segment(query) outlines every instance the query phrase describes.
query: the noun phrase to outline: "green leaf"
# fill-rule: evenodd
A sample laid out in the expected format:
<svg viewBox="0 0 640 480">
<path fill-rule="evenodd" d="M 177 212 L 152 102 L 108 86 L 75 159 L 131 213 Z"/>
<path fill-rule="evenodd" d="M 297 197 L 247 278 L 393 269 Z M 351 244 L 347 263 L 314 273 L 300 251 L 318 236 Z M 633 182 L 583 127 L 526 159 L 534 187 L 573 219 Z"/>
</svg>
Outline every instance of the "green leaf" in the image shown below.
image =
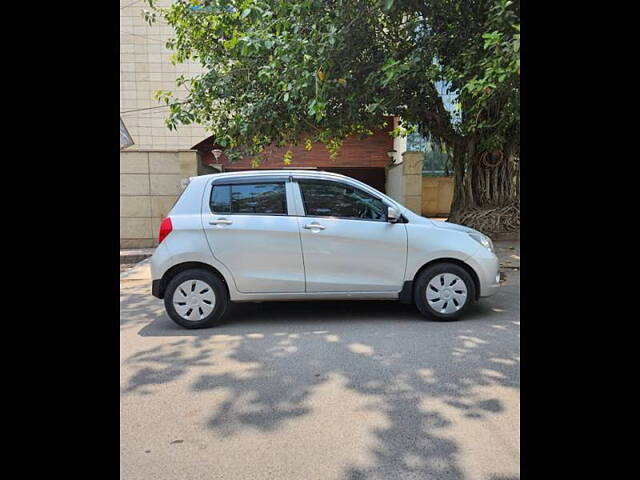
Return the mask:
<svg viewBox="0 0 640 480">
<path fill-rule="evenodd" d="M 239 40 L 237 36 L 235 36 L 230 39 L 224 42 L 223 44 L 226 50 L 232 50 L 237 44 Z"/>
<path fill-rule="evenodd" d="M 307 110 L 309 116 L 310 114 L 311 116 L 315 114 L 317 106 L 316 107 L 317 101 L 314 99 L 309 102 Z"/>
</svg>

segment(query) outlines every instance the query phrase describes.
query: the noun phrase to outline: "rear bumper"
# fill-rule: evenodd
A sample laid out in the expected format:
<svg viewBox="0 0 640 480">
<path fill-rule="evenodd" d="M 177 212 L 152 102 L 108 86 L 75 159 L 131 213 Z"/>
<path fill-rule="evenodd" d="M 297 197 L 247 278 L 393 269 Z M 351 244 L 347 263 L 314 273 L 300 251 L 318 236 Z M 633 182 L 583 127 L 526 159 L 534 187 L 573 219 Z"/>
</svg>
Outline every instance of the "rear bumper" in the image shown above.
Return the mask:
<svg viewBox="0 0 640 480">
<path fill-rule="evenodd" d="M 152 295 L 157 298 L 162 299 L 164 296 L 164 292 L 162 288 L 161 290 L 161 280 L 157 279 L 159 280 L 153 280 L 152 283 Z"/>
<path fill-rule="evenodd" d="M 171 257 L 170 253 L 166 247 L 165 242 L 162 242 L 155 250 L 150 261 L 150 266 L 152 282 L 152 294 L 154 297 L 162 299 L 164 296 L 164 286 L 162 280 L 162 278 L 167 269 L 171 267 Z"/>
</svg>

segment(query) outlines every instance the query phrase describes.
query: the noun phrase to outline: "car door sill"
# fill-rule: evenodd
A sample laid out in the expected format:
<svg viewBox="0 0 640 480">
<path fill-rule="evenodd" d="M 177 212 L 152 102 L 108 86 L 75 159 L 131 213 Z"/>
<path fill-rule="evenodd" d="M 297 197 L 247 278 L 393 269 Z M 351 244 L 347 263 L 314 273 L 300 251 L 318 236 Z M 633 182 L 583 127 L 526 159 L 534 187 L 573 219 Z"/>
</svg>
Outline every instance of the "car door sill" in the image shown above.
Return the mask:
<svg viewBox="0 0 640 480">
<path fill-rule="evenodd" d="M 354 292 L 310 292 L 288 293 L 246 293 L 234 292 L 231 296 L 231 301 L 236 302 L 267 301 L 282 301 L 329 300 L 397 300 L 401 291 L 397 291 Z"/>
</svg>

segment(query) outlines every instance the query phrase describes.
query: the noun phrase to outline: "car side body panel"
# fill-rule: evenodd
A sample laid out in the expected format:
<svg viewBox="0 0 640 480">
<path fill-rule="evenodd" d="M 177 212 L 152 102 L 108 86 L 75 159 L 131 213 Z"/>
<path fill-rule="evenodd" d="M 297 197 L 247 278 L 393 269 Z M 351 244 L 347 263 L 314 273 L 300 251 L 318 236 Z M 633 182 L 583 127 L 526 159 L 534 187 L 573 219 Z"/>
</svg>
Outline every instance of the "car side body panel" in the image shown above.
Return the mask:
<svg viewBox="0 0 640 480">
<path fill-rule="evenodd" d="M 168 270 L 177 265 L 189 262 L 197 262 L 210 265 L 222 275 L 230 290 L 236 286 L 232 275 L 225 265 L 220 262 L 212 255 L 202 228 L 199 214 L 191 215 L 171 215 L 173 227 L 172 231 L 155 250 L 151 262 L 151 275 L 153 280 L 161 279 Z"/>
<path fill-rule="evenodd" d="M 305 276 L 297 218 L 291 215 L 292 194 L 286 188 L 285 192 L 288 208 L 287 214 L 277 215 L 218 213 L 212 213 L 209 202 L 214 182 L 217 186 L 221 183 L 214 178 L 205 184 L 201 202 L 202 226 L 210 250 L 218 262 L 225 265 L 234 277 L 234 285 L 239 293 L 303 293 L 305 289 Z M 283 179 L 279 177 L 278 184 Z"/>
<path fill-rule="evenodd" d="M 306 274 L 306 292 L 342 291 L 346 292 L 369 291 L 378 291 L 399 292 L 402 287 L 405 271 L 407 251 L 407 235 L 405 225 L 385 222 L 352 220 L 333 218 L 302 217 L 298 218 L 300 225 Z M 322 226 L 324 230 L 304 227 L 315 224 Z"/>
<path fill-rule="evenodd" d="M 239 291 L 245 293 L 294 293 L 305 292 L 305 276 L 297 221 L 295 217 L 282 216 L 214 215 L 209 213 L 203 215 L 204 229 L 209 247 L 216 260 L 224 265 L 233 273 L 235 284 Z M 208 225 L 209 220 L 214 221 L 221 218 L 234 223 L 226 225 Z"/>
<path fill-rule="evenodd" d="M 470 252 L 475 251 L 478 245 L 474 240 L 467 236 L 463 236 L 456 232 L 447 232 L 427 224 L 416 224 L 411 224 L 411 228 L 407 228 L 408 236 L 408 245 L 407 266 L 405 274 L 405 280 L 413 280 L 419 270 L 426 264 L 434 260 L 451 258 L 464 262 L 470 257 Z"/>
</svg>

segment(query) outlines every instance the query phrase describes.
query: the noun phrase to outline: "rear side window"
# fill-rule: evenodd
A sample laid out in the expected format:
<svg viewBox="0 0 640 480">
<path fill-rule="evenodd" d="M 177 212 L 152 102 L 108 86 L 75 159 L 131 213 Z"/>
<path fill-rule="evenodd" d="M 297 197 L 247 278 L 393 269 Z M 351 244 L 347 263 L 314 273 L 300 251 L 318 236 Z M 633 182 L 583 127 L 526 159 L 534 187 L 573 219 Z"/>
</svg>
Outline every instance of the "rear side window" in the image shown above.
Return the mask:
<svg viewBox="0 0 640 480">
<path fill-rule="evenodd" d="M 254 183 L 252 184 L 218 185 L 213 187 L 210 201 L 210 205 L 212 213 L 241 214 L 252 214 L 283 215 L 287 214 L 286 203 L 285 183 Z"/>
</svg>

